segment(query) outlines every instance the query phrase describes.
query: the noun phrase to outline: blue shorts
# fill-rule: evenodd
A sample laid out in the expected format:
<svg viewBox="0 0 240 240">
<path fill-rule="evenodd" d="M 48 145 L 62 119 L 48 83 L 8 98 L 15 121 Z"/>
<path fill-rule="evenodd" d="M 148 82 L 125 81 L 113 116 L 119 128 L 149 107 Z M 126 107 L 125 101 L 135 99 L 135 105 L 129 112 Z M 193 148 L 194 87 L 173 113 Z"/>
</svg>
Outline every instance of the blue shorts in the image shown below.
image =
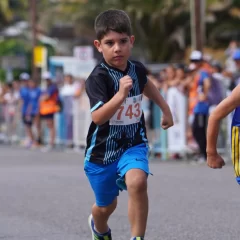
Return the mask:
<svg viewBox="0 0 240 240">
<path fill-rule="evenodd" d="M 127 172 L 132 169 L 140 169 L 148 175 L 149 173 L 148 153 L 148 149 L 145 144 L 140 144 L 129 149 L 124 152 L 120 159 L 116 161 L 111 164 L 107 165 L 98 164 L 87 161 L 85 161 L 84 168 L 86 174 L 93 190 L 95 195 L 96 203 L 97 206 L 102 207 L 110 205 L 119 194 L 119 190 L 127 190 L 124 178 Z"/>
</svg>

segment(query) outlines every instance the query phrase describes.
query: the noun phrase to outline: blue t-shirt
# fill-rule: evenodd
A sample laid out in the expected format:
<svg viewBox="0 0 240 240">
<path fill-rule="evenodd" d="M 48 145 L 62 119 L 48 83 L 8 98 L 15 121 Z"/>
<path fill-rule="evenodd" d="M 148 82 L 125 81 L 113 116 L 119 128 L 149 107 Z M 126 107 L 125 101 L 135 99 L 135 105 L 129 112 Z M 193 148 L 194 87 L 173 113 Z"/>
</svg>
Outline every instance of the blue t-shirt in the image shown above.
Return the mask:
<svg viewBox="0 0 240 240">
<path fill-rule="evenodd" d="M 29 89 L 29 104 L 28 108 L 29 112 L 31 115 L 35 115 L 39 113 L 39 99 L 41 95 L 41 89 L 38 87 L 34 88 Z"/>
<path fill-rule="evenodd" d="M 26 114 L 28 108 L 29 100 L 29 88 L 27 87 L 21 87 L 20 90 L 20 96 L 22 100 L 22 114 Z"/>
<path fill-rule="evenodd" d="M 199 101 L 196 105 L 194 109 L 194 113 L 197 114 L 202 114 L 207 115 L 209 112 L 209 103 L 206 101 Z M 204 91 L 204 82 L 208 77 L 209 79 L 209 74 L 205 71 L 200 71 L 199 74 L 198 89 L 198 93 L 203 93 Z"/>
</svg>

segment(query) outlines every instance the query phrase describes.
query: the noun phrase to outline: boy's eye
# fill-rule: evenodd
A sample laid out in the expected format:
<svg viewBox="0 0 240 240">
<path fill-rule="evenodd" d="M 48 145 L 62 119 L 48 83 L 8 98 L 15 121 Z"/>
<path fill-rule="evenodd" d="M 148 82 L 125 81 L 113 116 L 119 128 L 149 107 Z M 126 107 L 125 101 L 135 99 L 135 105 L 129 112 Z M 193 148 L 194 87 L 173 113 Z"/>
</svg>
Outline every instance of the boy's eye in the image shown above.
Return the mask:
<svg viewBox="0 0 240 240">
<path fill-rule="evenodd" d="M 109 46 L 114 44 L 112 43 L 114 42 L 106 42 L 106 45 L 110 45 Z"/>
<path fill-rule="evenodd" d="M 122 38 L 121 43 L 127 43 L 127 39 L 123 39 Z"/>
</svg>

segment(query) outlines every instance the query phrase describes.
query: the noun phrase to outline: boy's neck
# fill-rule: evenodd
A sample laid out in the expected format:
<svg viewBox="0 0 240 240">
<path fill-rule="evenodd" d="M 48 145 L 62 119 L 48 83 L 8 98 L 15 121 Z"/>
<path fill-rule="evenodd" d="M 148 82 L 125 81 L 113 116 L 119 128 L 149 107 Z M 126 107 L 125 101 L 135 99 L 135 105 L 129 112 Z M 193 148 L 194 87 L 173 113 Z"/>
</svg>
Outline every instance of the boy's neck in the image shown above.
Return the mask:
<svg viewBox="0 0 240 240">
<path fill-rule="evenodd" d="M 128 66 L 128 61 L 125 63 L 126 64 L 121 67 L 117 67 L 113 66 L 103 58 L 104 60 L 107 64 L 108 65 L 113 68 L 117 69 L 123 72 L 125 72 L 127 70 Z"/>
</svg>

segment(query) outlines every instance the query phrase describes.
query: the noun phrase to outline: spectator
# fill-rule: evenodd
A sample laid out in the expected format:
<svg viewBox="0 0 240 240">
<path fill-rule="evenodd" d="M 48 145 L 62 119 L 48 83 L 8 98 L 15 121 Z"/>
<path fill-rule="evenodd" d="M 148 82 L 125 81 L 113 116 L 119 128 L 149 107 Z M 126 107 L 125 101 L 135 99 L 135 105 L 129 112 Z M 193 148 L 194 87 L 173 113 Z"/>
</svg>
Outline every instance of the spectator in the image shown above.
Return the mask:
<svg viewBox="0 0 240 240">
<path fill-rule="evenodd" d="M 208 73 L 202 69 L 202 65 L 203 59 L 202 53 L 199 51 L 193 51 L 190 57 L 190 61 L 194 63 L 196 67 L 196 71 L 194 75 L 194 81 L 193 79 L 194 88 L 193 90 L 196 97 L 195 101 L 192 106 L 193 108 L 193 113 L 194 115 L 192 127 L 193 131 L 193 135 L 199 147 L 200 153 L 200 157 L 198 160 L 199 163 L 205 162 L 207 158 L 206 151 L 206 132 L 207 122 L 209 111 L 208 95 L 211 84 L 210 77 Z"/>
<path fill-rule="evenodd" d="M 82 90 L 82 84 L 78 82 L 74 82 L 73 76 L 71 74 L 67 74 L 64 78 L 64 84 L 61 90 L 60 89 L 60 94 L 63 104 L 63 114 L 65 129 L 65 142 L 66 146 L 72 148 L 73 146 L 73 107 L 74 99 L 81 96 Z"/>
<path fill-rule="evenodd" d="M 175 80 L 176 86 L 179 90 L 180 91 L 185 95 L 187 96 L 188 91 L 186 90 L 188 90 L 186 84 L 185 86 L 185 82 L 187 79 L 185 72 L 185 66 L 181 64 L 180 64 L 176 66 L 176 71 Z"/>
<path fill-rule="evenodd" d="M 32 145 L 32 137 L 29 126 L 29 119 L 27 111 L 29 102 L 29 94 L 28 82 L 30 79 L 30 75 L 27 73 L 22 73 L 19 78 L 20 78 L 21 83 L 20 92 L 21 104 L 22 120 L 25 127 L 25 133 L 27 138 L 24 142 L 24 146 L 29 147 Z"/>
<path fill-rule="evenodd" d="M 17 141 L 16 130 L 16 122 L 15 122 L 17 111 L 17 107 L 19 98 L 14 94 L 13 88 L 11 83 L 10 83 L 8 84 L 7 85 L 7 89 L 4 95 L 3 96 L 3 102 L 5 106 L 4 111 L 5 120 L 6 126 L 6 132 L 7 142 L 15 142 Z"/>
<path fill-rule="evenodd" d="M 240 83 L 240 49 L 238 49 L 234 52 L 233 57 L 233 59 L 236 65 L 236 71 L 233 75 L 233 78 L 234 86 L 232 86 L 233 88 Z"/>
<path fill-rule="evenodd" d="M 46 124 L 50 134 L 50 140 L 48 145 L 42 149 L 45 152 L 49 151 L 53 149 L 55 144 L 55 137 L 56 133 L 54 121 L 54 116 L 56 112 L 60 111 L 59 100 L 59 94 L 57 86 L 52 82 L 52 78 L 50 73 L 46 71 L 43 75 L 43 78 L 46 82 L 46 91 L 43 91 L 40 98 L 40 117 Z"/>
<path fill-rule="evenodd" d="M 41 145 L 41 129 L 39 111 L 39 101 L 41 94 L 41 90 L 31 78 L 28 83 L 29 88 L 28 91 L 29 98 L 28 111 L 27 109 L 28 115 L 28 119 L 29 131 L 31 135 L 31 140 L 33 144 L 33 147 L 37 147 L 40 143 Z M 32 130 L 32 125 L 35 125 L 37 134 L 37 140 L 35 140 Z"/>
<path fill-rule="evenodd" d="M 166 80 L 163 85 L 163 91 L 166 92 L 170 86 L 171 87 L 176 86 L 178 84 L 178 80 L 176 80 L 176 73 L 175 69 L 173 65 L 168 65 L 170 66 L 167 66 L 165 71 L 166 75 L 165 76 L 165 80 Z"/>
<path fill-rule="evenodd" d="M 235 52 L 238 48 L 238 44 L 237 41 L 233 41 L 235 40 L 231 41 L 228 48 L 226 49 L 225 54 L 227 58 L 225 63 L 226 69 L 227 72 L 231 74 L 235 73 L 237 70 L 236 62 L 234 62 L 233 56 Z"/>
</svg>

